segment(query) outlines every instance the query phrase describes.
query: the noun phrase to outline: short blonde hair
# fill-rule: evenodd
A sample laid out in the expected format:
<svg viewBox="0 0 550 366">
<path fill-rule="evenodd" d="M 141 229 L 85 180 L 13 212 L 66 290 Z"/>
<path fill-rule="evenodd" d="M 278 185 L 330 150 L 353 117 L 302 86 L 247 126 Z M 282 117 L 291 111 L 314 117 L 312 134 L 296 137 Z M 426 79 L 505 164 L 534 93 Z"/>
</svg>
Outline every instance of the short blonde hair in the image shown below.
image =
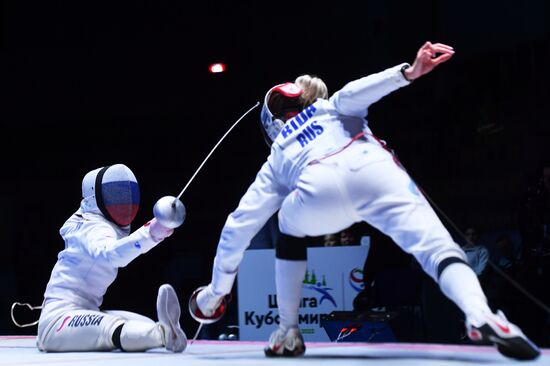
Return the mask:
<svg viewBox="0 0 550 366">
<path fill-rule="evenodd" d="M 328 97 L 328 90 L 326 84 L 318 77 L 307 74 L 304 74 L 298 77 L 297 77 L 294 83 L 301 89 L 303 90 L 303 94 L 300 97 L 305 107 L 314 103 L 318 98 L 327 99 Z"/>
</svg>

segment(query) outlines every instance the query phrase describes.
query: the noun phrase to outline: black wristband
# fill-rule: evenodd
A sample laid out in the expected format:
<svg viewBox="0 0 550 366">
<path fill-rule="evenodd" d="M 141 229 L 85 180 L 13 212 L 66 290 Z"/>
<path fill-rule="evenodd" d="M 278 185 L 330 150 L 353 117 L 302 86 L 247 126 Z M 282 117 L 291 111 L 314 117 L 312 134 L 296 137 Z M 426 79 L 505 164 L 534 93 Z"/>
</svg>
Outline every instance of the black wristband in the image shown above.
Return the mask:
<svg viewBox="0 0 550 366">
<path fill-rule="evenodd" d="M 405 74 L 405 70 L 409 68 L 411 66 L 407 64 L 406 64 L 402 66 L 400 70 L 401 74 L 403 75 L 404 79 L 411 83 L 414 81 L 409 79 L 408 79 Z"/>
</svg>

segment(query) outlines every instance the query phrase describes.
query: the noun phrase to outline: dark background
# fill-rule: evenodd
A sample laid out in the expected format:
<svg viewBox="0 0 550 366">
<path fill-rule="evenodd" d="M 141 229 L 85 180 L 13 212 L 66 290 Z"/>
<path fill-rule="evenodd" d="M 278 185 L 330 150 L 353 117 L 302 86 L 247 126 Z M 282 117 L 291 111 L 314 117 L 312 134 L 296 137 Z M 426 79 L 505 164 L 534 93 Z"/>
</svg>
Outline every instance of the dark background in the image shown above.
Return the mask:
<svg viewBox="0 0 550 366">
<path fill-rule="evenodd" d="M 451 60 L 412 84 L 390 95 L 371 108 L 369 120 L 374 133 L 388 142 L 416 181 L 460 228 L 473 223 L 487 230 L 517 228 L 517 202 L 549 154 L 549 125 L 550 5 L 544 0 L 522 1 L 467 1 L 456 2 L 342 1 L 327 4 L 315 2 L 216 2 L 160 1 L 150 2 L 12 1 L 4 4 L 4 23 L 0 59 L 2 72 L 0 214 L 2 237 L 0 330 L 5 334 L 35 334 L 35 328 L 18 329 L 9 321 L 9 308 L 15 300 L 39 305 L 58 252 L 64 247 L 57 230 L 79 206 L 81 179 L 87 171 L 110 164 L 125 163 L 136 173 L 142 192 L 142 203 L 135 226 L 151 219 L 153 203 L 163 195 L 177 195 L 221 136 L 246 111 L 263 98 L 268 87 L 308 72 L 324 78 L 331 94 L 347 82 L 402 62 L 412 62 L 419 47 L 427 40 L 452 45 L 457 53 Z M 259 129 L 259 107 L 229 134 L 181 197 L 187 209 L 186 222 L 170 238 L 123 269 L 105 297 L 104 307 L 135 311 L 155 318 L 156 291 L 161 283 L 168 282 L 176 287 L 183 305 L 193 289 L 208 282 L 219 231 L 269 153 Z M 225 74 L 208 74 L 208 64 L 219 60 L 228 64 Z M 192 336 L 197 326 L 183 310 L 182 327 Z"/>
</svg>

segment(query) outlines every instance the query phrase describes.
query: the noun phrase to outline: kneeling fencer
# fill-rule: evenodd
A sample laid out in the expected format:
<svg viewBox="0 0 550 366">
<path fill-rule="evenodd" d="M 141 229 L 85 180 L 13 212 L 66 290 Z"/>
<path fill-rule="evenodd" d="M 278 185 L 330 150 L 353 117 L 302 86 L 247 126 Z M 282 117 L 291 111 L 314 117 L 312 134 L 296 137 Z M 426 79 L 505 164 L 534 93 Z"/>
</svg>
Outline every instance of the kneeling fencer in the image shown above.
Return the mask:
<svg viewBox="0 0 550 366">
<path fill-rule="evenodd" d="M 173 233 L 175 227 L 179 226 L 183 221 L 168 224 L 155 214 L 154 218 L 130 234 L 130 226 L 137 213 L 140 201 L 140 189 L 135 176 L 129 168 L 121 163 L 89 171 L 84 177 L 82 183 L 82 198 L 79 209 L 65 222 L 60 231 L 66 247 L 60 252 L 45 291 L 43 306 L 38 325 L 37 345 L 40 350 L 54 352 L 89 351 L 108 351 L 118 349 L 125 351 L 143 351 L 154 348 L 163 347 L 172 352 L 181 352 L 186 348 L 187 338 L 180 326 L 180 308 L 178 298 L 173 288 L 167 284 L 160 286 L 156 303 L 158 322 L 142 315 L 126 311 L 110 311 L 100 310 L 104 295 L 117 276 L 118 268 L 124 267 L 139 255 L 147 252 Z"/>
<path fill-rule="evenodd" d="M 405 251 L 413 255 L 424 269 L 439 285 L 443 293 L 465 313 L 468 336 L 475 342 L 493 342 L 502 354 L 516 359 L 534 359 L 540 354 L 539 349 L 499 311 L 495 313 L 491 310 L 476 276 L 468 264 L 465 253 L 454 241 L 424 196 L 385 143 L 373 135 L 366 118 L 369 106 L 390 93 L 410 83 L 452 57 L 455 51 L 446 44 L 425 42 L 418 51 L 412 65 L 404 63 L 348 83 L 329 98 L 326 86 L 320 78 L 303 74 L 294 81 L 273 86 L 266 94 L 261 114 L 262 124 L 272 143 L 270 154 L 236 208 L 228 217 L 222 231 L 214 260 L 211 282 L 195 291 L 188 302 L 195 319 L 211 320 L 220 317 L 226 305 L 223 297 L 231 291 L 244 252 L 253 237 L 277 209 L 281 235 L 276 247 L 275 277 L 280 326 L 271 336 L 265 351 L 266 356 L 299 356 L 305 353 L 304 341 L 298 326 L 302 283 L 306 269 L 306 237 L 337 232 L 357 222 L 365 221 L 389 236 Z"/>
</svg>

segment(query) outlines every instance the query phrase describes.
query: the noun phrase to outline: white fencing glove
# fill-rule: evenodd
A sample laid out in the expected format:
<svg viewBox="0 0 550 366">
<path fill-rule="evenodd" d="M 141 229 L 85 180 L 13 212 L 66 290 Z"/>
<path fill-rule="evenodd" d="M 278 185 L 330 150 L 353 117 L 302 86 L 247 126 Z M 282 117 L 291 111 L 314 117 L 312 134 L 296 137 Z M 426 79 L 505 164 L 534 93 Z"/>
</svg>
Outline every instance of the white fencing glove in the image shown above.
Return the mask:
<svg viewBox="0 0 550 366">
<path fill-rule="evenodd" d="M 218 309 L 222 301 L 224 296 L 215 295 L 212 289 L 212 286 L 208 286 L 197 294 L 197 304 L 198 308 L 205 317 L 211 317 Z"/>
<path fill-rule="evenodd" d="M 145 226 L 149 226 L 149 233 L 152 239 L 157 242 L 161 241 L 173 234 L 174 230 L 173 228 L 169 228 L 164 226 L 155 218 L 151 219 Z"/>
<path fill-rule="evenodd" d="M 225 313 L 227 306 L 226 295 L 216 295 L 212 290 L 212 285 L 200 287 L 192 293 L 189 303 L 189 307 L 190 315 L 196 320 L 201 323 L 213 323 L 220 319 Z"/>
</svg>

